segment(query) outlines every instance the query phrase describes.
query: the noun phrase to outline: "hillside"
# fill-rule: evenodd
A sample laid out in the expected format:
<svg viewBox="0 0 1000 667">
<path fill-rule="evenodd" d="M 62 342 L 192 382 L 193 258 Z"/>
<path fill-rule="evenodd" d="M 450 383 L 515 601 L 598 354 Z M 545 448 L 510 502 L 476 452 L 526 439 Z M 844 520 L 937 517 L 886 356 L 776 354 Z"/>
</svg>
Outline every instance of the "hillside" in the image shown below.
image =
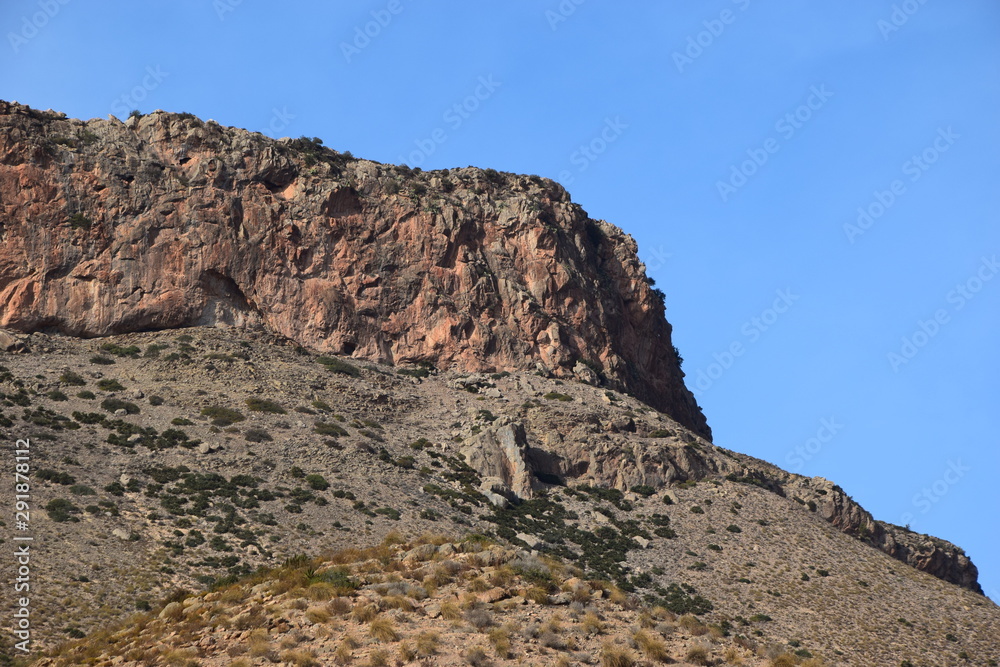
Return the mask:
<svg viewBox="0 0 1000 667">
<path fill-rule="evenodd" d="M 356 159 L 309 139 L 278 140 L 177 113 L 83 121 L 0 101 L 0 433 L 22 456 L 30 518 L 2 518 L 4 548 L 20 548 L 30 536 L 30 601 L 21 605 L 10 568 L 3 604 L 30 609 L 31 657 L 19 656 L 9 633 L 0 637 L 0 663 L 140 665 L 389 664 L 629 664 L 900 665 L 996 664 L 1000 654 L 1000 609 L 981 594 L 976 567 L 958 545 L 879 521 L 830 479 L 802 477 L 719 445 L 687 387 L 660 291 L 647 277 L 632 238 L 608 222 L 593 220 L 552 180 L 472 168 L 427 172 Z"/>
<path fill-rule="evenodd" d="M 989 599 L 889 557 L 872 538 L 879 536 L 919 566 L 934 565 L 936 574 L 975 589 L 975 568 L 954 545 L 875 522 L 828 480 L 802 478 L 702 440 L 663 414 L 616 390 L 524 373 L 470 374 L 438 371 L 419 366 L 391 367 L 314 354 L 264 332 L 212 327 L 83 341 L 56 335 L 13 336 L 12 346 L 25 350 L 5 355 L 3 429 L 7 438 L 32 438 L 34 559 L 36 635 L 46 647 L 75 634 L 89 634 L 131 612 L 151 608 L 178 590 L 199 590 L 303 554 L 375 544 L 392 532 L 413 540 L 424 534 L 479 534 L 577 566 L 580 579 L 607 581 L 648 604 L 696 612 L 703 623 L 733 626 L 732 633 L 765 645 L 797 642 L 829 664 L 950 664 L 961 653 L 996 660 L 1000 611 Z"/>
</svg>

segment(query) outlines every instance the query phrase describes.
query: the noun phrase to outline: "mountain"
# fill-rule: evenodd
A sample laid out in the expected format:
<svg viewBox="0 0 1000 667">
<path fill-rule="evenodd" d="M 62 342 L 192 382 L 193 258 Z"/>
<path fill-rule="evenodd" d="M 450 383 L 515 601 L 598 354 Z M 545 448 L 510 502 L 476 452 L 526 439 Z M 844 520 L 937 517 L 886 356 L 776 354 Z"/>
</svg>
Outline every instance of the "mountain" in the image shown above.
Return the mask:
<svg viewBox="0 0 1000 667">
<path fill-rule="evenodd" d="M 4 544 L 31 535 L 31 647 L 39 664 L 380 664 L 628 664 L 675 659 L 695 664 L 994 664 L 1000 656 L 1000 609 L 980 593 L 976 568 L 958 546 L 876 520 L 831 480 L 799 476 L 718 445 L 686 387 L 659 293 L 645 276 L 632 239 L 607 222 L 590 220 L 552 181 L 470 168 L 426 173 L 359 160 L 304 139 L 278 141 L 177 113 L 82 122 L 4 102 L 0 106 L 0 431 L 8 442 L 30 441 L 30 522 L 4 525 Z M 433 656 L 418 652 L 419 637 L 428 632 L 444 637 Z M 373 620 L 388 621 L 394 633 L 373 632 Z M 5 636 L 0 656 L 19 656 Z M 505 632 L 509 653 L 495 646 Z"/>
<path fill-rule="evenodd" d="M 597 376 L 665 411 L 702 436 L 711 437 L 704 417 L 686 387 L 663 310 L 663 295 L 652 287 L 636 254 L 635 242 L 614 225 L 589 219 L 558 184 L 548 180 L 470 168 L 431 173 L 351 158 L 308 140 L 277 141 L 182 114 L 156 113 L 126 120 L 72 120 L 0 102 L 0 194 L 4 203 L 4 249 L 0 264 L 0 325 L 23 331 L 45 330 L 86 337 L 220 323 L 262 326 L 312 349 L 389 363 L 426 363 L 465 371 L 539 369 L 558 377 Z"/>
</svg>

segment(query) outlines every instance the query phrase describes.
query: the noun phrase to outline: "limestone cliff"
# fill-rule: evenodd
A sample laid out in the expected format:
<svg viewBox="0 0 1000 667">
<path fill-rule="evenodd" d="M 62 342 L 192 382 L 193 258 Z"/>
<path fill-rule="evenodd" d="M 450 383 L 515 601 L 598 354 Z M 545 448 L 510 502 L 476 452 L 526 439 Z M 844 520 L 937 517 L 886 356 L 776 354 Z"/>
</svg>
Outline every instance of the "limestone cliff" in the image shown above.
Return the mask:
<svg viewBox="0 0 1000 667">
<path fill-rule="evenodd" d="M 472 168 L 427 172 L 355 159 L 304 139 L 278 141 L 183 114 L 157 112 L 143 117 L 83 121 L 0 101 L 0 326 L 25 331 L 53 331 L 85 337 L 200 325 L 263 326 L 308 348 L 397 364 L 416 363 L 473 371 L 537 369 L 557 377 L 578 377 L 628 391 L 708 439 L 712 433 L 686 386 L 664 313 L 663 294 L 649 285 L 633 239 L 613 225 L 590 219 L 559 185 L 546 179 Z"/>
</svg>

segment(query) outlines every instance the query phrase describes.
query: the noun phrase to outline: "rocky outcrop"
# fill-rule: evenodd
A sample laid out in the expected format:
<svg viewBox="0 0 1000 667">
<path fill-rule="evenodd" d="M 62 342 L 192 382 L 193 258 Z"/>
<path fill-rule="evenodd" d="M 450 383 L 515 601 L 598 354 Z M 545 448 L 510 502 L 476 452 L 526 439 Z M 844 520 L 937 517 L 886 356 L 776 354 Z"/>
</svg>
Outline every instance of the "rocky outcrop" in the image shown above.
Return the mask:
<svg viewBox="0 0 1000 667">
<path fill-rule="evenodd" d="M 427 173 L 350 158 L 305 139 L 277 141 L 182 114 L 155 113 L 139 118 L 80 121 L 0 101 L 0 325 L 25 332 L 52 331 L 84 337 L 200 325 L 261 326 L 313 349 L 392 363 L 420 362 L 470 371 L 529 369 L 626 390 L 708 439 L 712 434 L 684 379 L 664 314 L 663 295 L 647 279 L 633 239 L 609 223 L 590 219 L 556 182 L 472 168 Z"/>
<path fill-rule="evenodd" d="M 467 464 L 488 480 L 488 490 L 501 496 L 511 494 L 520 499 L 528 499 L 532 496 L 533 474 L 525 459 L 528 448 L 527 441 L 523 425 L 515 422 L 488 429 L 479 434 L 462 447 L 461 452 Z"/>
<path fill-rule="evenodd" d="M 982 594 L 982 589 L 978 581 L 978 570 L 962 549 L 946 541 L 913 532 L 906 528 L 875 520 L 872 515 L 849 496 L 837 484 L 820 477 L 808 478 L 796 478 L 793 484 L 796 495 L 804 500 L 811 498 L 818 513 L 826 520 L 842 531 L 866 542 L 895 558 L 931 575 Z"/>
</svg>

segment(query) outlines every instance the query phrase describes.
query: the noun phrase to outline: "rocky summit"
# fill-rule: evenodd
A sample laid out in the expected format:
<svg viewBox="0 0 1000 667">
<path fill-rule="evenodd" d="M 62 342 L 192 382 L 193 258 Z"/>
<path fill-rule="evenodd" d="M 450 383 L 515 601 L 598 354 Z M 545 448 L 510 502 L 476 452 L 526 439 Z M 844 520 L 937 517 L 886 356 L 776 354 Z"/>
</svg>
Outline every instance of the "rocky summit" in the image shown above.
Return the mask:
<svg viewBox="0 0 1000 667">
<path fill-rule="evenodd" d="M 592 220 L 551 180 L 471 168 L 426 172 L 356 159 L 306 139 L 276 141 L 180 113 L 85 121 L 0 102 L 0 435 L 30 443 L 30 533 L 30 653 L 19 652 L 7 631 L 0 638 L 0 664 L 79 665 L 651 665 L 996 665 L 1000 657 L 1000 608 L 981 594 L 976 568 L 959 546 L 877 520 L 832 480 L 802 477 L 717 444 L 685 384 L 660 293 L 646 276 L 631 238 L 607 222 Z M 4 545 L 14 545 L 11 520 L 4 516 Z"/>
<path fill-rule="evenodd" d="M 466 371 L 535 370 L 559 377 L 609 382 L 666 412 L 701 436 L 711 437 L 704 416 L 686 387 L 664 314 L 663 296 L 646 276 L 633 239 L 606 222 L 591 220 L 554 181 L 472 168 L 430 173 L 353 158 L 306 139 L 280 141 L 181 114 L 155 113 L 139 118 L 79 121 L 0 102 L 0 196 L 3 208 L 3 248 L 0 265 L 0 325 L 23 331 L 44 330 L 85 337 L 220 323 L 264 327 L 312 349 L 387 363 L 423 363 Z"/>
</svg>

